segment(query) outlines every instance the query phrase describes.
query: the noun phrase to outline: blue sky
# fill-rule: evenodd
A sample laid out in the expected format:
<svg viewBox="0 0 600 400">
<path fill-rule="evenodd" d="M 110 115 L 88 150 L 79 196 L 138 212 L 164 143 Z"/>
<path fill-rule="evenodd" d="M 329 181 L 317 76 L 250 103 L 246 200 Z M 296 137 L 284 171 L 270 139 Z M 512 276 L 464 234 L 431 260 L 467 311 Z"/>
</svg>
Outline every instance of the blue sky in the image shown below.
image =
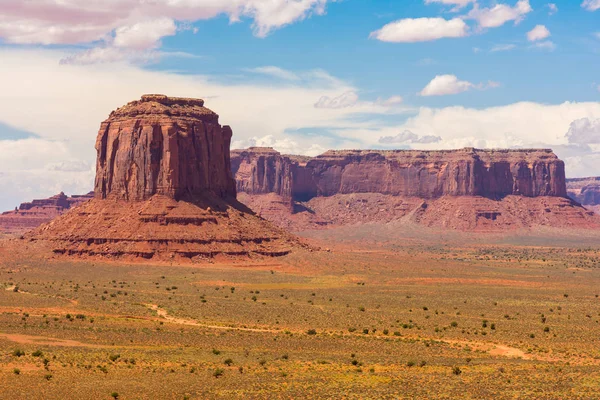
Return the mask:
<svg viewBox="0 0 600 400">
<path fill-rule="evenodd" d="M 600 175 L 600 0 L 386 0 L 158 0 L 154 2 L 135 0 L 3 0 L 0 9 L 0 155 L 0 209 L 10 209 L 19 202 L 60 192 L 85 193 L 92 187 L 95 164 L 94 140 L 100 123 L 114 109 L 148 92 L 201 98 L 234 130 L 234 146 L 267 145 L 286 153 L 318 154 L 330 148 L 376 148 L 551 147 L 566 161 L 568 176 Z"/>
</svg>

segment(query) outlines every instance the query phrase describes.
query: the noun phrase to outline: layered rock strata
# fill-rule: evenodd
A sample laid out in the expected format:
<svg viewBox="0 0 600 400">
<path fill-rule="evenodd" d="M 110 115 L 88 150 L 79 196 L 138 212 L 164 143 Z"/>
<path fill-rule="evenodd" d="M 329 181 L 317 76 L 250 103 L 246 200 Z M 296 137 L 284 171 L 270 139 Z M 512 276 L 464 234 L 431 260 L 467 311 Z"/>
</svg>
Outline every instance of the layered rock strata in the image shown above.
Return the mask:
<svg viewBox="0 0 600 400">
<path fill-rule="evenodd" d="M 66 196 L 62 191 L 61 193 L 46 199 L 36 199 L 30 202 L 21 203 L 19 207 L 12 211 L 3 212 L 0 216 L 0 232 L 10 234 L 20 234 L 35 228 L 44 223 L 48 222 L 69 210 L 93 198 L 94 194 L 91 192 L 85 195 L 80 195 Z"/>
<path fill-rule="evenodd" d="M 386 222 L 402 218 L 433 226 L 445 220 L 444 226 L 460 229 L 473 229 L 477 227 L 526 227 L 538 225 L 559 226 L 591 226 L 599 223 L 589 212 L 567 198 L 564 163 L 549 149 L 489 150 L 469 148 L 458 150 L 428 151 L 404 150 L 383 151 L 369 150 L 329 151 L 314 158 L 283 156 L 272 149 L 251 149 L 243 151 L 234 151 L 232 157 L 232 171 L 238 183 L 239 198 L 266 218 L 290 229 L 299 230 L 323 226 L 369 222 Z M 271 176 L 278 176 L 285 184 L 286 192 L 276 191 L 258 183 L 268 181 Z M 286 202 L 291 193 L 291 213 L 283 214 L 279 203 Z M 453 214 L 452 203 L 461 211 Z M 526 207 L 521 212 L 516 205 Z"/>
<path fill-rule="evenodd" d="M 161 95 L 145 95 L 138 101 L 134 101 L 112 112 L 107 120 L 102 123 L 96 140 L 97 162 L 94 199 L 42 226 L 27 237 L 52 243 L 53 252 L 60 254 L 94 256 L 177 257 L 194 258 L 198 257 L 267 255 L 276 256 L 287 254 L 297 243 L 294 238 L 254 214 L 235 199 L 236 191 L 231 169 L 229 146 L 233 134 L 230 128 L 219 124 L 217 114 L 204 107 L 204 100 L 168 97 Z"/>
</svg>

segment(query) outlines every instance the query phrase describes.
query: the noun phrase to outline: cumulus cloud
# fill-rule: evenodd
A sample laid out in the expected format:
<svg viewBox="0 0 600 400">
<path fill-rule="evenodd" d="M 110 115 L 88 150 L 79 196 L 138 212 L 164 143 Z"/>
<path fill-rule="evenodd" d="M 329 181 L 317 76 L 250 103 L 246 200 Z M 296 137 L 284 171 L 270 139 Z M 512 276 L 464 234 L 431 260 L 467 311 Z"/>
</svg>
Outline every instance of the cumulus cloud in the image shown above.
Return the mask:
<svg viewBox="0 0 600 400">
<path fill-rule="evenodd" d="M 352 91 L 348 91 L 336 97 L 322 96 L 314 106 L 315 108 L 319 108 L 338 109 L 343 108 L 352 107 L 356 105 L 359 99 L 358 95 Z"/>
<path fill-rule="evenodd" d="M 93 187 L 93 181 L 94 171 L 89 164 L 78 161 L 65 143 L 39 138 L 29 138 L 17 140 L 0 140 L 0 165 L 2 165 L 2 174 L 0 174 L 0 211 L 8 210 L 16 206 L 21 202 L 35 198 L 51 196 L 62 191 L 78 194 L 89 192 Z"/>
<path fill-rule="evenodd" d="M 420 137 L 416 134 L 408 130 L 406 130 L 394 136 L 385 136 L 379 138 L 378 142 L 382 144 L 397 144 L 414 143 L 423 144 L 438 143 L 443 139 L 439 136 L 427 135 Z"/>
<path fill-rule="evenodd" d="M 533 10 L 528 0 L 519 0 L 514 7 L 503 3 L 497 4 L 490 8 L 482 8 L 476 3 L 471 11 L 467 14 L 467 18 L 476 20 L 480 28 L 496 28 L 501 26 L 508 22 L 512 21 L 516 24 L 522 21 L 526 17 L 524 16 Z"/>
<path fill-rule="evenodd" d="M 255 136 L 244 140 L 240 140 L 232 142 L 232 149 L 244 149 L 250 147 L 271 147 L 283 154 L 291 154 L 311 156 L 316 156 L 325 152 L 328 149 L 319 144 L 301 144 L 296 141 L 289 138 L 277 138 L 272 135 L 265 135 L 267 136 L 259 137 Z"/>
<path fill-rule="evenodd" d="M 600 9 L 600 0 L 584 0 L 582 4 L 581 3 L 581 7 L 589 11 L 595 11 L 599 9 Z"/>
<path fill-rule="evenodd" d="M 454 75 L 447 74 L 449 75 L 438 75 L 431 81 L 427 85 L 419 94 L 422 96 L 438 96 L 462 93 L 475 88 L 480 90 L 499 87 L 499 83 L 491 81 L 486 84 L 476 84 L 466 81 L 461 81 Z"/>
<path fill-rule="evenodd" d="M 549 11 L 548 12 L 549 15 L 553 15 L 557 13 L 559 11 L 558 6 L 554 3 L 549 3 L 545 6 L 547 7 Z"/>
<path fill-rule="evenodd" d="M 406 43 L 432 41 L 444 38 L 456 38 L 463 37 L 468 35 L 468 26 L 462 19 L 456 18 L 449 20 L 442 18 L 415 18 L 417 19 L 408 18 L 389 23 L 378 30 L 371 33 L 369 37 L 385 42 Z"/>
<path fill-rule="evenodd" d="M 539 41 L 547 38 L 551 36 L 551 34 L 549 30 L 543 25 L 536 25 L 532 30 L 527 33 L 527 39 L 531 42 Z"/>
<path fill-rule="evenodd" d="M 570 124 L 569 129 L 565 137 L 567 138 L 569 143 L 576 144 L 600 144 L 600 119 L 581 118 L 574 121 Z"/>
<path fill-rule="evenodd" d="M 232 23 L 245 18 L 251 19 L 254 34 L 259 37 L 265 37 L 274 30 L 314 15 L 323 15 L 328 0 L 190 0 L 178 1 L 102 0 L 2 0 L 0 11 L 0 38 L 8 43 L 23 44 L 81 44 L 101 42 L 105 43 L 81 56 L 84 62 L 113 60 L 119 55 L 126 57 L 126 52 L 113 49 L 125 49 L 131 52 L 143 52 L 157 47 L 163 37 L 174 35 L 176 31 L 176 21 L 181 21 L 183 27 L 195 21 L 210 19 L 220 15 L 227 15 Z M 71 56 L 66 62 L 77 63 L 77 56 Z"/>
</svg>

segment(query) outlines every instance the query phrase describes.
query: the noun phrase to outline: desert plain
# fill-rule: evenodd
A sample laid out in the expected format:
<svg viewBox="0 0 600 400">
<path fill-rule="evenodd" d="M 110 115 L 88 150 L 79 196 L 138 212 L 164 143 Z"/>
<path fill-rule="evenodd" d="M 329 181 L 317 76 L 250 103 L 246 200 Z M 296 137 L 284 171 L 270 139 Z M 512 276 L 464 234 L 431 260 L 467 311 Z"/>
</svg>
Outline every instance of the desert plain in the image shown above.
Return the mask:
<svg viewBox="0 0 600 400">
<path fill-rule="evenodd" d="M 600 351 L 598 344 L 600 312 L 600 251 L 595 234 L 547 230 L 484 236 L 460 232 L 446 233 L 416 226 L 365 225 L 358 227 L 300 233 L 308 247 L 279 258 L 256 258 L 158 261 L 87 259 L 48 256 L 43 243 L 4 239 L 0 246 L 0 384 L 11 398 L 118 398 L 122 399 L 315 398 L 545 398 L 596 399 L 600 382 Z"/>
</svg>

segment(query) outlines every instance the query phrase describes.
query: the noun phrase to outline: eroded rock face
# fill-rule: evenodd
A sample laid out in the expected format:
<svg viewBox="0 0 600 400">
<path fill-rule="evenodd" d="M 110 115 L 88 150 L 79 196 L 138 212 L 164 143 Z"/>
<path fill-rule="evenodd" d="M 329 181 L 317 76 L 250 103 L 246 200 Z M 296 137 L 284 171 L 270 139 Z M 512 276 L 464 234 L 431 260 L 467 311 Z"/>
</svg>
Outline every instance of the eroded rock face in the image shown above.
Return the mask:
<svg viewBox="0 0 600 400">
<path fill-rule="evenodd" d="M 91 192 L 85 195 L 80 195 L 66 196 L 63 192 L 46 199 L 36 199 L 29 202 L 21 203 L 19 207 L 12 211 L 7 211 L 0 214 L 0 233 L 16 234 L 25 232 L 35 228 L 42 224 L 47 222 L 73 208 L 93 198 L 94 194 Z"/>
<path fill-rule="evenodd" d="M 219 125 L 217 114 L 204 107 L 204 101 L 196 99 L 171 98 L 160 95 L 147 95 L 116 110 L 102 124 L 96 141 L 97 165 L 94 199 L 38 228 L 27 237 L 33 240 L 50 244 L 54 253 L 75 256 L 166 258 L 200 258 L 222 256 L 240 257 L 254 255 L 277 256 L 286 254 L 299 243 L 296 239 L 257 216 L 235 199 L 236 189 L 231 173 L 230 146 L 232 132 L 229 127 Z"/>
<path fill-rule="evenodd" d="M 456 229 L 503 230 L 513 228 L 524 228 L 542 225 L 556 227 L 596 227 L 600 221 L 587 210 L 567 198 L 564 164 L 550 149 L 522 150 L 481 150 L 470 148 L 452 151 L 378 151 L 372 150 L 330 151 L 313 158 L 280 155 L 272 149 L 251 149 L 233 152 L 232 167 L 238 185 L 239 199 L 265 218 L 285 228 L 298 231 L 308 229 L 370 222 L 383 223 L 404 219 L 423 225 Z M 274 182 L 273 177 L 282 177 L 286 191 L 275 190 L 276 185 L 262 183 Z M 291 190 L 291 207 L 282 208 L 286 202 Z"/>
<path fill-rule="evenodd" d="M 589 177 L 585 178 L 579 178 L 567 179 L 567 188 L 569 197 L 578 202 L 586 206 L 595 206 L 600 205 L 600 177 Z"/>
<path fill-rule="evenodd" d="M 362 193 L 379 193 L 432 199 L 444 196 L 479 196 L 496 199 L 509 195 L 520 195 L 529 197 L 548 196 L 566 197 L 564 163 L 550 150 L 480 150 L 467 148 L 461 150 L 447 151 L 330 151 L 309 161 L 306 166 L 312 173 L 317 195 L 326 196 L 337 194 Z M 310 198 L 312 193 L 299 193 L 300 197 Z"/>
<path fill-rule="evenodd" d="M 96 143 L 97 165 L 95 188 L 96 197 L 100 199 L 113 198 L 128 200 L 146 200 L 158 193 L 175 199 L 191 199 L 204 196 L 208 191 L 222 198 L 235 197 L 235 184 L 231 177 L 229 150 L 232 134 L 230 127 L 219 125 L 217 114 L 204 107 L 204 101 L 197 99 L 173 98 L 161 95 L 145 95 L 138 101 L 131 102 L 112 112 L 109 118 L 101 124 Z"/>
<path fill-rule="evenodd" d="M 369 150 L 355 151 L 329 151 L 315 158 L 298 160 L 290 156 L 281 156 L 277 151 L 251 148 L 245 151 L 234 151 L 232 170 L 236 177 L 238 191 L 253 194 L 263 194 L 271 192 L 284 196 L 291 196 L 295 200 L 306 201 L 314 197 L 358 193 L 375 193 L 431 199 L 446 196 L 479 196 L 496 199 L 509 195 L 520 195 L 528 197 L 549 196 L 566 197 L 564 163 L 550 150 L 479 150 L 470 148 L 453 151 L 373 151 Z"/>
</svg>

